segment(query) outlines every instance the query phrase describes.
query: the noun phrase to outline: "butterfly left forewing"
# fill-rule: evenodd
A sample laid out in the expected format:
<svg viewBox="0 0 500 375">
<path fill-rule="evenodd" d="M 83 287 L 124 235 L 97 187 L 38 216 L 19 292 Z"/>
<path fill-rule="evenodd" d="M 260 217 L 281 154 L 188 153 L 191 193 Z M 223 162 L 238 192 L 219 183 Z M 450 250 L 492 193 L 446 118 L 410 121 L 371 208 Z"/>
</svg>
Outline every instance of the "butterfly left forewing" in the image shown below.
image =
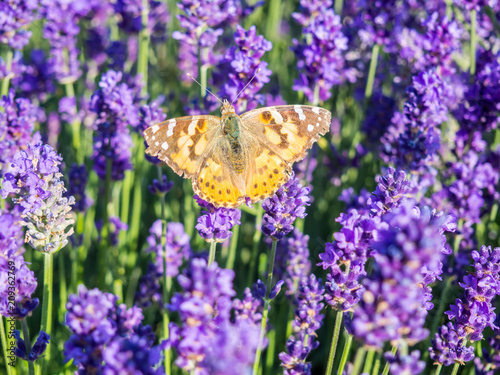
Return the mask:
<svg viewBox="0 0 500 375">
<path fill-rule="evenodd" d="M 166 163 L 178 174 L 187 178 L 192 178 L 197 172 L 201 164 L 208 153 L 215 143 L 221 130 L 220 123 L 221 119 L 215 116 L 203 115 L 198 116 L 189 116 L 171 119 L 147 128 L 144 132 L 144 136 L 149 147 L 145 151 L 150 155 L 155 156 Z"/>
<path fill-rule="evenodd" d="M 285 105 L 255 109 L 245 113 L 240 116 L 245 131 L 257 138 L 259 142 L 277 154 L 286 162 L 291 163 L 301 160 L 306 156 L 307 152 L 317 140 L 329 130 L 331 125 L 331 115 L 330 111 L 319 107 L 300 105 Z"/>
</svg>

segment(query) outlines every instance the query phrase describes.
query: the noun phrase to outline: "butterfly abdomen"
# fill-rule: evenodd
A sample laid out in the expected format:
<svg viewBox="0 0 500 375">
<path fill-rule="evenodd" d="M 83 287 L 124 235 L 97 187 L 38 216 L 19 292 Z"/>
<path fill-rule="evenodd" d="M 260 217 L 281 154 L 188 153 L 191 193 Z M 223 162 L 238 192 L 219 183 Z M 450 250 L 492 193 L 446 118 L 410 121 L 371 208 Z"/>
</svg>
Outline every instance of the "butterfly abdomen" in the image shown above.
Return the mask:
<svg viewBox="0 0 500 375">
<path fill-rule="evenodd" d="M 244 157 L 242 147 L 238 140 L 232 140 L 229 138 L 230 147 L 229 154 L 229 160 L 235 172 L 239 174 L 243 173 L 245 166 Z"/>
</svg>

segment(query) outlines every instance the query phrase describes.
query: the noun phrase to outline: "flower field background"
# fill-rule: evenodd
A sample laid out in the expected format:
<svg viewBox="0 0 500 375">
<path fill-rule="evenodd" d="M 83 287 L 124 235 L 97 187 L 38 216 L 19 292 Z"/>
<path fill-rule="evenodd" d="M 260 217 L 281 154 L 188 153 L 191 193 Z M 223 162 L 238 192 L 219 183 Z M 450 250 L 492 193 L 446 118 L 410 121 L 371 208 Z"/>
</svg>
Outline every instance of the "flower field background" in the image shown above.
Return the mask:
<svg viewBox="0 0 500 375">
<path fill-rule="evenodd" d="M 285 1 L 243 2 L 236 0 L 162 1 L 140 0 L 14 0 L 0 3 L 0 291 L 1 373 L 14 374 L 252 374 L 500 374 L 500 221 L 499 206 L 500 130 L 500 1 L 494 0 Z M 220 104 L 206 89 L 233 102 L 238 114 L 259 107 L 287 104 L 320 106 L 333 112 L 332 127 L 294 168 L 291 178 L 271 199 L 237 209 L 217 208 L 193 195 L 190 180 L 184 180 L 157 159 L 145 155 L 143 130 L 161 121 L 187 115 L 220 114 Z"/>
</svg>

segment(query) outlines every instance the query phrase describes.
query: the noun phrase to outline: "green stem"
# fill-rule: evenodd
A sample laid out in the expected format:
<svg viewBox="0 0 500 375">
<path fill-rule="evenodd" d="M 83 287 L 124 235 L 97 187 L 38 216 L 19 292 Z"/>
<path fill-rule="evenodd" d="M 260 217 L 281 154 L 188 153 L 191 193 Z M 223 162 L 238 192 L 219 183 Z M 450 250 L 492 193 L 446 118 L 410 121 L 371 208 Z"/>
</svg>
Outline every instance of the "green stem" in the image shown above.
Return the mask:
<svg viewBox="0 0 500 375">
<path fill-rule="evenodd" d="M 60 302 L 58 316 L 59 321 L 64 321 L 64 317 L 66 309 L 65 305 L 67 300 L 67 291 L 66 272 L 65 261 L 64 256 L 67 254 L 61 254 L 58 258 L 59 262 L 58 269 L 59 277 L 59 304 Z"/>
<path fill-rule="evenodd" d="M 476 46 L 477 42 L 476 25 L 477 22 L 476 11 L 474 8 L 472 11 L 471 9 L 471 29 L 470 34 L 471 32 L 470 41 L 470 74 L 472 80 L 474 76 L 476 71 Z"/>
<path fill-rule="evenodd" d="M 358 375 L 360 374 L 361 366 L 363 363 L 365 357 L 366 349 L 362 346 L 358 348 L 354 361 L 352 375 Z"/>
<path fill-rule="evenodd" d="M 363 373 L 369 373 L 372 367 L 375 354 L 375 350 L 373 349 L 369 349 L 367 354 L 363 369 Z"/>
<path fill-rule="evenodd" d="M 374 80 L 376 71 L 377 63 L 380 47 L 380 45 L 376 44 L 375 43 L 372 50 L 372 54 L 369 68 L 369 72 L 366 86 L 365 91 L 365 100 L 367 100 L 371 98 L 373 91 Z"/>
<path fill-rule="evenodd" d="M 208 265 L 209 265 L 214 262 L 215 258 L 216 250 L 216 246 L 217 242 L 213 240 L 210 244 L 210 248 L 208 261 Z"/>
<path fill-rule="evenodd" d="M 435 372 L 434 375 L 439 375 L 442 369 L 442 366 L 444 365 L 440 364 L 439 365 L 438 364 Z"/>
<path fill-rule="evenodd" d="M 343 8 L 343 0 L 335 0 L 334 6 L 335 14 L 341 16 Z"/>
<path fill-rule="evenodd" d="M 8 345 L 7 339 L 5 334 L 5 330 L 6 326 L 4 326 L 3 316 L 0 315 L 0 332 L 1 340 L 4 356 L 5 363 L 8 375 L 14 375 L 15 371 L 15 367 L 9 365 L 9 353 L 14 357 L 14 360 L 16 358 L 13 353 L 14 352 L 9 352 L 9 351 L 10 345 Z M 11 324 L 15 324 L 16 319 L 12 318 L 6 318 L 7 320 L 7 327 Z M 8 332 L 11 332 L 10 328 Z"/>
<path fill-rule="evenodd" d="M 12 67 L 13 53 L 13 52 L 10 48 L 7 52 L 5 60 L 7 76 L 2 80 L 1 89 L 1 97 L 2 97 L 8 94 L 9 89 L 9 85 L 11 77 L 11 73 L 10 71 Z"/>
<path fill-rule="evenodd" d="M 43 331 L 52 337 L 52 318 L 53 296 L 53 254 L 47 253 L 46 252 L 44 260 L 44 274 L 43 295 L 42 306 L 41 329 Z M 46 373 L 45 369 L 51 358 L 51 343 L 49 343 L 45 352 L 45 356 L 41 358 L 41 364 L 36 367 L 36 375 L 41 375 Z"/>
<path fill-rule="evenodd" d="M 271 374 L 274 372 L 272 372 L 274 364 L 275 353 L 276 347 L 276 329 L 273 329 L 269 331 L 268 336 L 268 342 L 269 342 L 266 355 L 266 363 L 265 365 L 267 374 Z"/>
<path fill-rule="evenodd" d="M 142 0 L 142 12 L 141 14 L 142 28 L 139 34 L 138 63 L 137 61 L 137 73 L 142 75 L 144 84 L 141 90 L 141 93 L 143 96 L 147 94 L 148 78 L 148 65 L 149 43 L 149 33 L 147 27 L 148 22 L 149 4 L 148 0 Z"/>
<path fill-rule="evenodd" d="M 381 360 L 378 355 L 377 357 L 378 357 L 375 362 L 372 370 L 371 375 L 378 375 L 380 367 L 381 361 Z"/>
<path fill-rule="evenodd" d="M 114 264 L 114 262 L 110 263 L 111 258 L 109 235 L 110 230 L 109 225 L 109 205 L 111 198 L 111 193 L 112 183 L 111 179 L 112 167 L 112 159 L 106 159 L 106 172 L 103 210 L 103 222 L 101 231 L 100 252 L 99 257 L 101 264 L 100 275 L 105 278 L 105 283 L 108 288 L 111 288 L 113 276 L 109 264 Z"/>
<path fill-rule="evenodd" d="M 71 125 L 72 131 L 72 141 L 76 159 L 78 164 L 82 164 L 84 160 L 85 149 L 81 144 L 81 122 L 79 116 L 76 116 L 75 119 Z M 73 82 L 69 82 L 64 84 L 67 97 L 71 98 L 75 98 L 75 92 Z M 65 48 L 64 52 L 67 57 L 67 51 Z M 75 100 L 75 107 L 76 105 L 76 98 Z"/>
<path fill-rule="evenodd" d="M 31 344 L 31 340 L 30 338 L 29 331 L 26 319 L 22 319 L 21 322 L 22 329 L 23 333 L 23 337 L 25 344 L 26 352 L 28 356 L 29 352 L 30 354 L 32 349 Z M 33 375 L 35 374 L 34 365 L 33 361 L 28 361 L 29 375 Z"/>
<path fill-rule="evenodd" d="M 255 230 L 253 238 L 252 250 L 249 263 L 249 272 L 247 281 L 247 285 L 252 285 L 254 278 L 255 269 L 257 262 L 259 251 L 259 246 L 262 233 L 261 228 L 260 228 L 264 211 L 261 204 L 258 204 L 257 211 L 255 219 Z"/>
<path fill-rule="evenodd" d="M 451 375 L 456 375 L 458 372 L 459 366 L 460 368 L 460 363 L 455 363 L 452 371 Z"/>
<path fill-rule="evenodd" d="M 138 240 L 141 222 L 141 213 L 143 205 L 142 198 L 142 186 L 144 162 L 144 144 L 141 139 L 136 138 L 137 142 L 135 142 L 137 151 L 134 169 L 134 190 L 132 206 L 132 213 L 129 234 L 130 236 L 128 241 L 132 249 L 137 249 L 137 240 Z M 135 265 L 135 256 L 129 256 L 129 267 L 132 261 L 132 266 Z M 134 255 L 137 253 L 134 252 L 129 255 Z"/>
<path fill-rule="evenodd" d="M 387 361 L 384 367 L 384 371 L 383 369 L 382 375 L 388 375 L 389 373 L 390 366 L 388 362 Z M 397 346 L 393 346 L 391 350 L 392 355 L 393 354 L 396 354 L 397 350 Z"/>
<path fill-rule="evenodd" d="M 166 222 L 162 219 L 162 223 L 164 227 L 164 233 L 162 237 L 162 247 L 164 252 L 164 256 L 163 260 L 164 264 L 164 277 L 163 300 L 164 304 L 168 303 L 169 299 L 170 292 L 172 284 L 172 278 L 168 275 L 167 271 L 168 263 L 168 257 L 165 246 L 166 240 Z M 162 305 L 163 329 L 163 340 L 169 339 L 169 318 L 167 309 Z M 165 363 L 165 373 L 169 375 L 171 374 L 171 359 L 170 348 L 164 349 Z"/>
<path fill-rule="evenodd" d="M 268 259 L 267 282 L 266 296 L 265 299 L 263 314 L 261 322 L 259 343 L 256 351 L 254 364 L 253 369 L 253 375 L 258 375 L 260 360 L 267 322 L 267 318 L 269 313 L 269 306 L 270 304 L 269 295 L 272 285 L 273 274 L 277 244 L 277 240 L 273 240 L 271 253 Z"/>
<path fill-rule="evenodd" d="M 340 328 L 342 324 L 343 316 L 343 311 L 337 310 L 335 321 L 334 329 L 332 337 L 327 365 L 325 375 L 331 375 L 333 367 L 336 351 L 337 346 L 340 332 Z"/>
<path fill-rule="evenodd" d="M 235 260 L 236 252 L 238 241 L 240 225 L 235 225 L 232 230 L 232 234 L 230 246 L 228 254 L 226 261 L 226 269 L 233 269 Z"/>
<path fill-rule="evenodd" d="M 342 375 L 344 370 L 345 365 L 347 362 L 348 357 L 352 343 L 353 337 L 352 335 L 348 334 L 347 336 L 347 340 L 344 346 L 342 354 L 341 359 L 337 373 L 337 375 Z"/>
</svg>

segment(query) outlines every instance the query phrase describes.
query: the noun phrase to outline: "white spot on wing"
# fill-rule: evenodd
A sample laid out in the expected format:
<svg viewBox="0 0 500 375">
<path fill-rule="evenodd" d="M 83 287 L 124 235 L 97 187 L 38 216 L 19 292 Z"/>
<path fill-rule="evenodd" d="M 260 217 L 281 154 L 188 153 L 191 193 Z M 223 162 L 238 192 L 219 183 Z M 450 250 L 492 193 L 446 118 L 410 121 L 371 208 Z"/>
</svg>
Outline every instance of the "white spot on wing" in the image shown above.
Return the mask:
<svg viewBox="0 0 500 375">
<path fill-rule="evenodd" d="M 320 117 L 318 117 L 318 121 L 322 121 L 322 118 Z"/>
<path fill-rule="evenodd" d="M 159 142 L 157 140 L 155 143 L 155 146 L 159 146 Z"/>
<path fill-rule="evenodd" d="M 165 150 L 169 149 L 168 148 L 168 146 L 167 142 L 163 142 L 162 146 L 161 147 Z"/>
<path fill-rule="evenodd" d="M 317 128 L 320 124 L 319 121 L 318 123 L 316 123 Z"/>
<path fill-rule="evenodd" d="M 314 113 L 319 114 L 320 110 L 318 107 L 314 107 L 312 110 Z"/>
<path fill-rule="evenodd" d="M 157 138 L 154 136 L 152 136 L 152 140 L 155 140 Z"/>
<path fill-rule="evenodd" d="M 196 130 L 196 128 L 197 120 L 193 120 L 188 127 L 188 134 L 190 135 L 194 135 Z"/>
<path fill-rule="evenodd" d="M 275 120 L 276 124 L 282 124 L 283 122 L 283 118 L 279 112 L 274 110 L 270 110 L 270 112 L 272 116 Z"/>
<path fill-rule="evenodd" d="M 152 132 L 153 134 L 155 133 L 159 130 L 159 126 L 158 125 L 154 125 L 152 128 Z M 154 137 L 153 138 L 154 140 Z"/>
<path fill-rule="evenodd" d="M 172 136 L 173 134 L 173 130 L 171 129 L 170 128 L 167 132 L 167 136 Z"/>
<path fill-rule="evenodd" d="M 295 105 L 294 108 L 295 112 L 299 115 L 299 120 L 303 121 L 304 119 L 305 121 L 306 117 L 303 112 L 302 108 L 303 107 L 299 105 Z"/>
<path fill-rule="evenodd" d="M 313 131 L 314 128 L 313 125 L 309 124 L 307 128 L 307 129 L 309 132 Z"/>
</svg>

